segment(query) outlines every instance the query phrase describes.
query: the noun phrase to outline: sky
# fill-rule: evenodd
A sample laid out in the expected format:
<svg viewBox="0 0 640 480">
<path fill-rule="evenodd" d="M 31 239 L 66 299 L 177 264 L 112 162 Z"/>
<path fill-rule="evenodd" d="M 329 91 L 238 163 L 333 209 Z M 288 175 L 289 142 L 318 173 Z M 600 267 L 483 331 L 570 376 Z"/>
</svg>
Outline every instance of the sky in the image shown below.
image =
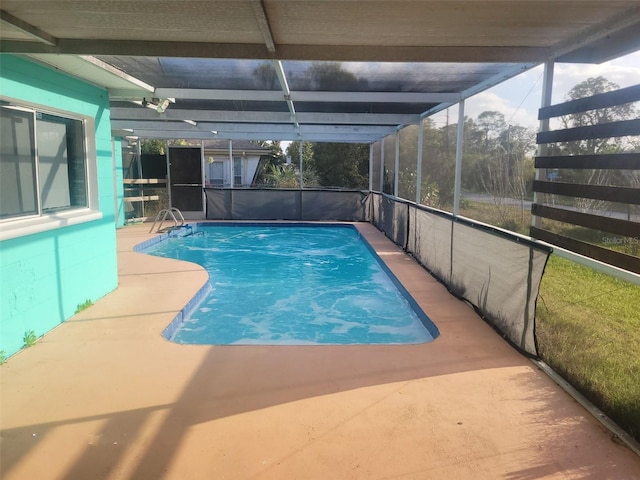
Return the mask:
<svg viewBox="0 0 640 480">
<path fill-rule="evenodd" d="M 516 124 L 534 129 L 538 127 L 537 112 L 541 105 L 543 65 L 541 65 L 469 99 L 465 103 L 465 115 L 474 118 L 484 111 L 490 110 L 499 111 L 504 114 L 506 123 Z M 554 68 L 554 79 L 552 91 L 552 104 L 560 103 L 565 100 L 566 95 L 575 85 L 592 77 L 602 76 L 622 87 L 626 87 L 640 83 L 640 51 L 633 53 L 599 65 L 587 64 L 567 64 L 557 63 Z"/>
</svg>

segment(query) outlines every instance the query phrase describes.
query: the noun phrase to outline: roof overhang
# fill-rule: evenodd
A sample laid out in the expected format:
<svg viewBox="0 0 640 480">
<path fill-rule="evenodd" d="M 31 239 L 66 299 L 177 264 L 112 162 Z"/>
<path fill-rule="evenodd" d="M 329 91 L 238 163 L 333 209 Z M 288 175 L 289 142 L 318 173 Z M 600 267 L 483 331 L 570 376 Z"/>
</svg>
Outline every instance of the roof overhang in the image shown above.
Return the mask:
<svg viewBox="0 0 640 480">
<path fill-rule="evenodd" d="M 485 89 L 547 60 L 597 63 L 640 48 L 640 7 L 637 0 L 593 0 L 459 1 L 361 0 L 357 1 L 289 0 L 182 1 L 166 0 L 141 0 L 129 2 L 3 0 L 1 13 L 0 52 L 23 54 L 109 90 L 114 132 L 152 138 L 207 138 L 372 142 Z"/>
</svg>

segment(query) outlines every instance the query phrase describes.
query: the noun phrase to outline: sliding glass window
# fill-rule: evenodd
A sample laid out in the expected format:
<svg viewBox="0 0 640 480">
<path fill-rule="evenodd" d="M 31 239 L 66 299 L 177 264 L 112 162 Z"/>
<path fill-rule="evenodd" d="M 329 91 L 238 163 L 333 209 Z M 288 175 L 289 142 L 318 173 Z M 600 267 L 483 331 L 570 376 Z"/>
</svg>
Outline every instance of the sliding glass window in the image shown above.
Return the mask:
<svg viewBox="0 0 640 480">
<path fill-rule="evenodd" d="M 0 102 L 1 131 L 0 154 L 0 215 L 2 219 L 48 214 L 60 211 L 88 207 L 87 173 L 84 124 L 82 120 L 37 110 L 6 102 Z"/>
</svg>

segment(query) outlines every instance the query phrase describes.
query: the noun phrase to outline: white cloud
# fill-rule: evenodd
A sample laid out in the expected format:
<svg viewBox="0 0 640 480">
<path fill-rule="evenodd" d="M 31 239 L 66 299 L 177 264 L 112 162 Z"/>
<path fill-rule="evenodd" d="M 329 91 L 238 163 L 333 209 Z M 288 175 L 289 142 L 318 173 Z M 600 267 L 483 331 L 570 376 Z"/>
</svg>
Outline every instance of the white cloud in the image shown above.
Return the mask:
<svg viewBox="0 0 640 480">
<path fill-rule="evenodd" d="M 475 119 L 480 114 L 485 111 L 497 111 L 503 114 L 506 122 L 515 126 L 515 124 L 530 128 L 536 128 L 537 124 L 537 112 L 527 109 L 524 105 L 520 105 L 522 100 L 516 96 L 510 98 L 489 90 L 476 95 L 465 102 L 465 115 Z"/>
<path fill-rule="evenodd" d="M 574 86 L 590 78 L 594 77 L 603 76 L 608 80 L 617 84 L 621 87 L 626 87 L 640 83 L 640 51 L 628 55 L 599 65 L 593 64 L 557 64 L 554 71 L 553 103 L 558 103 L 563 101 L 568 91 Z"/>
<path fill-rule="evenodd" d="M 490 110 L 502 112 L 507 122 L 536 129 L 538 125 L 537 112 L 541 102 L 542 83 L 541 79 L 543 68 L 539 66 L 475 96 L 467 100 L 465 106 L 466 115 L 475 119 L 482 111 Z M 602 76 L 622 87 L 626 87 L 640 83 L 640 51 L 599 65 L 585 64 L 555 64 L 552 103 L 561 103 L 570 89 L 576 85 L 592 77 Z"/>
</svg>

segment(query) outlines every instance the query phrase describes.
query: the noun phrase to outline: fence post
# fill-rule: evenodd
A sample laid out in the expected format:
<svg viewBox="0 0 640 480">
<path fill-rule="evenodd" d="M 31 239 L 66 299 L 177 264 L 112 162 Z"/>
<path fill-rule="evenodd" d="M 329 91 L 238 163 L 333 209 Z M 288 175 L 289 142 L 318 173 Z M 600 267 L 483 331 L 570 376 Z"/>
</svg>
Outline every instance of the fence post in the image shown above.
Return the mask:
<svg viewBox="0 0 640 480">
<path fill-rule="evenodd" d="M 302 139 L 300 139 L 299 144 L 299 178 L 300 190 L 304 189 L 303 188 L 303 143 Z"/>
<path fill-rule="evenodd" d="M 552 59 L 544 63 L 543 88 L 542 93 L 541 108 L 543 108 L 551 105 L 552 91 L 554 72 L 554 60 Z M 547 173 L 546 169 L 535 168 L 535 180 L 546 180 Z M 539 126 L 538 131 L 540 132 L 549 131 L 550 119 L 547 118 L 539 121 Z M 548 144 L 539 144 L 536 154 L 538 156 L 547 156 Z M 541 217 L 532 214 L 531 225 L 534 227 L 541 228 Z M 540 196 L 537 192 L 534 191 L 533 196 L 533 204 L 539 204 Z"/>
<path fill-rule="evenodd" d="M 421 204 L 421 194 L 422 172 L 423 151 L 424 133 L 424 120 L 425 119 L 421 118 L 418 124 L 419 128 L 418 137 L 417 166 L 416 173 L 416 198 L 415 200 L 416 204 Z"/>
<path fill-rule="evenodd" d="M 369 191 L 370 193 L 373 189 L 373 143 L 370 143 L 369 146 Z"/>
<path fill-rule="evenodd" d="M 456 154 L 455 170 L 454 191 L 454 198 L 453 213 L 456 217 L 459 213 L 461 190 L 461 181 L 462 159 L 464 140 L 464 110 L 465 100 L 463 99 L 459 102 L 457 133 Z"/>
<path fill-rule="evenodd" d="M 384 194 L 384 174 L 385 154 L 384 152 L 385 148 L 385 141 L 386 137 L 383 137 L 381 143 L 381 157 L 380 178 L 380 187 L 379 191 Z"/>
<path fill-rule="evenodd" d="M 395 150 L 394 173 L 394 178 L 393 193 L 394 197 L 398 197 L 399 191 L 399 151 L 400 147 L 399 142 L 400 142 L 399 131 L 397 128 L 395 136 Z"/>
</svg>

